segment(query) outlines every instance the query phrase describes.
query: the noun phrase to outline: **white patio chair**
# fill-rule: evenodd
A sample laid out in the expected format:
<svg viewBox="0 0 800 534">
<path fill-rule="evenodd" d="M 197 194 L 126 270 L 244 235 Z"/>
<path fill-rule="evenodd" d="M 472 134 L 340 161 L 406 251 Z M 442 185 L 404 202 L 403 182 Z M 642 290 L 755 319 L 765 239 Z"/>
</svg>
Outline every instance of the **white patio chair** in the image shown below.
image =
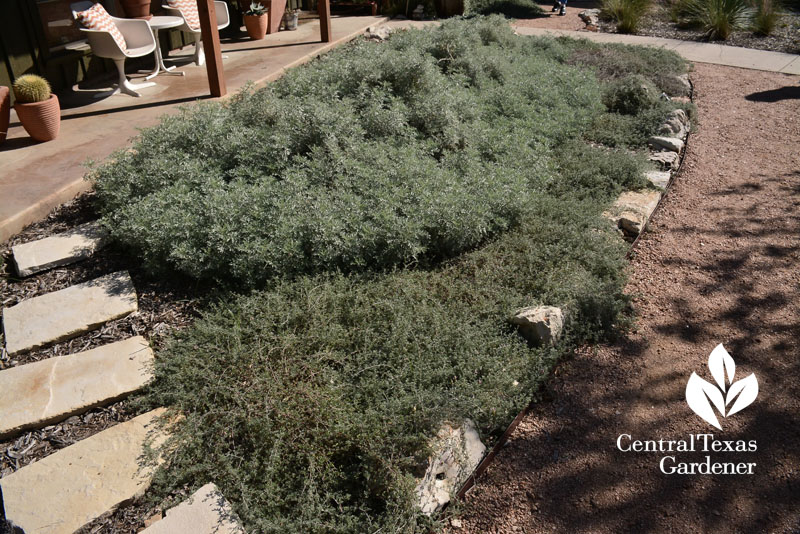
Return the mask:
<svg viewBox="0 0 800 534">
<path fill-rule="evenodd" d="M 125 75 L 124 64 L 126 59 L 145 56 L 154 52 L 156 43 L 147 21 L 142 20 L 111 17 L 125 40 L 127 50 L 123 51 L 114 39 L 109 31 L 93 30 L 83 27 L 77 19 L 77 12 L 92 8 L 93 2 L 85 0 L 69 5 L 73 16 L 81 32 L 85 34 L 95 56 L 113 60 L 119 73 L 119 83 L 113 94 L 120 92 L 136 97 L 142 96 L 136 91 L 143 88 L 154 86 L 154 82 L 135 84 L 131 83 Z"/>
<path fill-rule="evenodd" d="M 195 35 L 195 51 L 193 61 L 199 66 L 204 65 L 205 60 L 200 27 L 194 28 L 188 24 L 186 17 L 179 8 L 174 8 L 164 3 L 162 7 L 169 15 L 181 17 L 184 21 L 183 25 L 176 28 Z M 218 31 L 227 27 L 230 25 L 230 17 L 227 3 L 224 1 L 214 0 Z"/>
</svg>

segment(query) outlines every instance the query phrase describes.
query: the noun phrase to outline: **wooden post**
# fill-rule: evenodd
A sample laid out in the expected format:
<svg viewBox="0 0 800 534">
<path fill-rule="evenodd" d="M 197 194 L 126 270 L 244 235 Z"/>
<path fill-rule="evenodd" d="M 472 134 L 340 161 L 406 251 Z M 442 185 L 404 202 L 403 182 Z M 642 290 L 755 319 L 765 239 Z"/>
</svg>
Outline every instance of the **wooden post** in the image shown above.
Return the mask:
<svg viewBox="0 0 800 534">
<path fill-rule="evenodd" d="M 318 0 L 318 12 L 320 21 L 321 41 L 324 42 L 331 42 L 331 32 L 330 9 L 330 0 Z"/>
<path fill-rule="evenodd" d="M 201 36 L 206 59 L 207 73 L 211 95 L 215 97 L 219 97 L 223 96 L 227 93 L 223 70 L 220 40 L 214 3 L 214 0 L 197 0 L 199 17 L 201 28 Z"/>
</svg>

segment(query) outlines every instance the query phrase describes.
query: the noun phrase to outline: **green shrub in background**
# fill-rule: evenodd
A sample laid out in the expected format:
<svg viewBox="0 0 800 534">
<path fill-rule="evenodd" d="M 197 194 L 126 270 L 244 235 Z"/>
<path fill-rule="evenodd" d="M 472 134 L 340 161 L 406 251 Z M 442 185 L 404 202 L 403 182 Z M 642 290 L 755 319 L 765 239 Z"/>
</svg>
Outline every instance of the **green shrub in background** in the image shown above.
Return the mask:
<svg viewBox="0 0 800 534">
<path fill-rule="evenodd" d="M 103 218 L 116 240 L 132 249 L 154 272 L 164 268 L 259 290 L 222 300 L 190 328 L 176 335 L 156 359 L 156 379 L 138 401 L 140 409 L 168 405 L 185 415 L 175 431 L 167 469 L 157 472 L 152 498 L 214 480 L 253 533 L 422 533 L 434 524 L 417 513 L 413 500 L 414 477 L 424 468 L 427 442 L 442 422 L 473 418 L 489 446 L 534 394 L 555 360 L 581 342 L 606 339 L 625 321 L 623 243 L 600 214 L 622 190 L 643 187 L 644 155 L 588 145 L 604 118 L 623 117 L 621 135 L 631 147 L 641 146 L 643 133 L 632 130 L 641 115 L 665 117 L 670 107 L 623 95 L 632 82 L 666 90 L 658 81 L 685 71 L 687 65 L 668 52 L 595 45 L 573 40 L 516 37 L 500 17 L 446 21 L 440 28 L 396 34 L 386 43 L 357 42 L 292 71 L 267 89 L 245 91 L 225 104 L 197 105 L 143 133 L 134 150 L 121 153 L 95 173 Z M 568 312 L 564 340 L 555 348 L 529 348 L 507 324 L 514 309 L 538 303 L 562 306 Z"/>
<path fill-rule="evenodd" d="M 641 20 L 650 9 L 652 5 L 652 0 L 603 0 L 601 3 L 601 16 L 607 20 L 611 20 L 617 23 L 617 29 L 619 33 L 632 34 L 637 32 Z"/>
<path fill-rule="evenodd" d="M 499 14 L 511 18 L 534 18 L 543 16 L 544 12 L 538 4 L 532 0 L 464 0 L 464 11 L 465 15 L 482 15 Z"/>
<path fill-rule="evenodd" d="M 703 29 L 709 39 L 727 39 L 733 31 L 747 27 L 753 15 L 753 11 L 748 0 L 686 0 L 682 8 L 688 22 Z"/>
<path fill-rule="evenodd" d="M 753 14 L 752 27 L 753 31 L 758 35 L 767 36 L 772 34 L 776 27 L 782 11 L 780 3 L 776 0 L 754 0 L 755 6 L 755 10 Z"/>
</svg>

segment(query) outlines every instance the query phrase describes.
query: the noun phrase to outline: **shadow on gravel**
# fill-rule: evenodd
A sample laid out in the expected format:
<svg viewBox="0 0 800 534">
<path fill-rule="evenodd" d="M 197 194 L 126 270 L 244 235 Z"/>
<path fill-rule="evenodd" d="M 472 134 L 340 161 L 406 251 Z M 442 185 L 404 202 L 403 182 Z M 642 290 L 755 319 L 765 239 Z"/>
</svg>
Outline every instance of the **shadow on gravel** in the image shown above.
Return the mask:
<svg viewBox="0 0 800 534">
<path fill-rule="evenodd" d="M 774 103 L 782 100 L 795 99 L 800 99 L 800 86 L 788 86 L 778 89 L 753 93 L 745 96 L 745 100 L 756 102 L 763 102 Z"/>
<path fill-rule="evenodd" d="M 497 462 L 488 470 L 487 497 L 493 486 L 503 486 L 503 499 L 486 499 L 479 479 L 473 496 L 485 507 L 482 516 L 494 520 L 472 525 L 491 533 L 498 524 L 523 526 L 520 532 L 629 533 L 679 532 L 686 533 L 769 533 L 792 534 L 799 532 L 800 458 L 800 361 L 798 357 L 800 284 L 796 269 L 800 258 L 800 189 L 795 188 L 798 172 L 735 186 L 719 194 L 740 198 L 763 188 L 772 191 L 761 199 L 769 204 L 762 210 L 725 211 L 693 225 L 678 226 L 674 231 L 697 237 L 696 249 L 664 259 L 670 273 L 681 272 L 680 291 L 672 291 L 672 299 L 658 304 L 662 313 L 646 317 L 653 333 L 622 340 L 608 350 L 601 348 L 595 355 L 582 354 L 560 365 L 551 384 L 555 401 L 536 405 L 502 455 L 516 460 Z M 737 364 L 735 380 L 755 372 L 761 390 L 755 402 L 737 415 L 722 420 L 722 432 L 706 424 L 689 409 L 684 399 L 685 384 L 693 371 L 712 381 L 706 363 L 715 344 L 723 342 Z M 617 438 L 625 433 L 637 440 L 687 440 L 691 434 L 713 434 L 717 440 L 757 440 L 756 452 L 623 452 L 617 449 Z M 704 463 L 708 455 L 713 463 L 756 463 L 753 475 L 683 475 L 662 473 L 659 462 L 666 456 L 675 456 L 678 462 Z"/>
</svg>

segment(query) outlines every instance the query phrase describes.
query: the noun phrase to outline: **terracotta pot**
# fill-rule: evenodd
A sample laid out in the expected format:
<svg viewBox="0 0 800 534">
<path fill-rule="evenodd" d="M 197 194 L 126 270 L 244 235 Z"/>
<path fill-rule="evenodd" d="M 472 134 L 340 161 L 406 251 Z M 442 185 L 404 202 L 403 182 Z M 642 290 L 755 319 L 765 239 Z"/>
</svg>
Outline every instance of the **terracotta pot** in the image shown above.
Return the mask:
<svg viewBox="0 0 800 534">
<path fill-rule="evenodd" d="M 0 86 L 0 144 L 2 144 L 6 138 L 10 120 L 10 103 L 9 88 L 5 86 Z"/>
<path fill-rule="evenodd" d="M 14 107 L 21 123 L 32 139 L 42 142 L 52 140 L 57 137 L 60 126 L 60 105 L 57 97 L 53 94 L 49 99 L 41 102 L 31 103 L 16 103 Z"/>
<path fill-rule="evenodd" d="M 152 14 L 150 14 L 151 0 L 120 0 L 120 2 L 127 18 L 148 19 L 152 18 Z"/>
<path fill-rule="evenodd" d="M 253 15 L 244 15 L 244 21 L 248 35 L 251 39 L 256 40 L 264 39 L 267 31 L 268 17 L 266 14 L 257 16 Z"/>
</svg>

